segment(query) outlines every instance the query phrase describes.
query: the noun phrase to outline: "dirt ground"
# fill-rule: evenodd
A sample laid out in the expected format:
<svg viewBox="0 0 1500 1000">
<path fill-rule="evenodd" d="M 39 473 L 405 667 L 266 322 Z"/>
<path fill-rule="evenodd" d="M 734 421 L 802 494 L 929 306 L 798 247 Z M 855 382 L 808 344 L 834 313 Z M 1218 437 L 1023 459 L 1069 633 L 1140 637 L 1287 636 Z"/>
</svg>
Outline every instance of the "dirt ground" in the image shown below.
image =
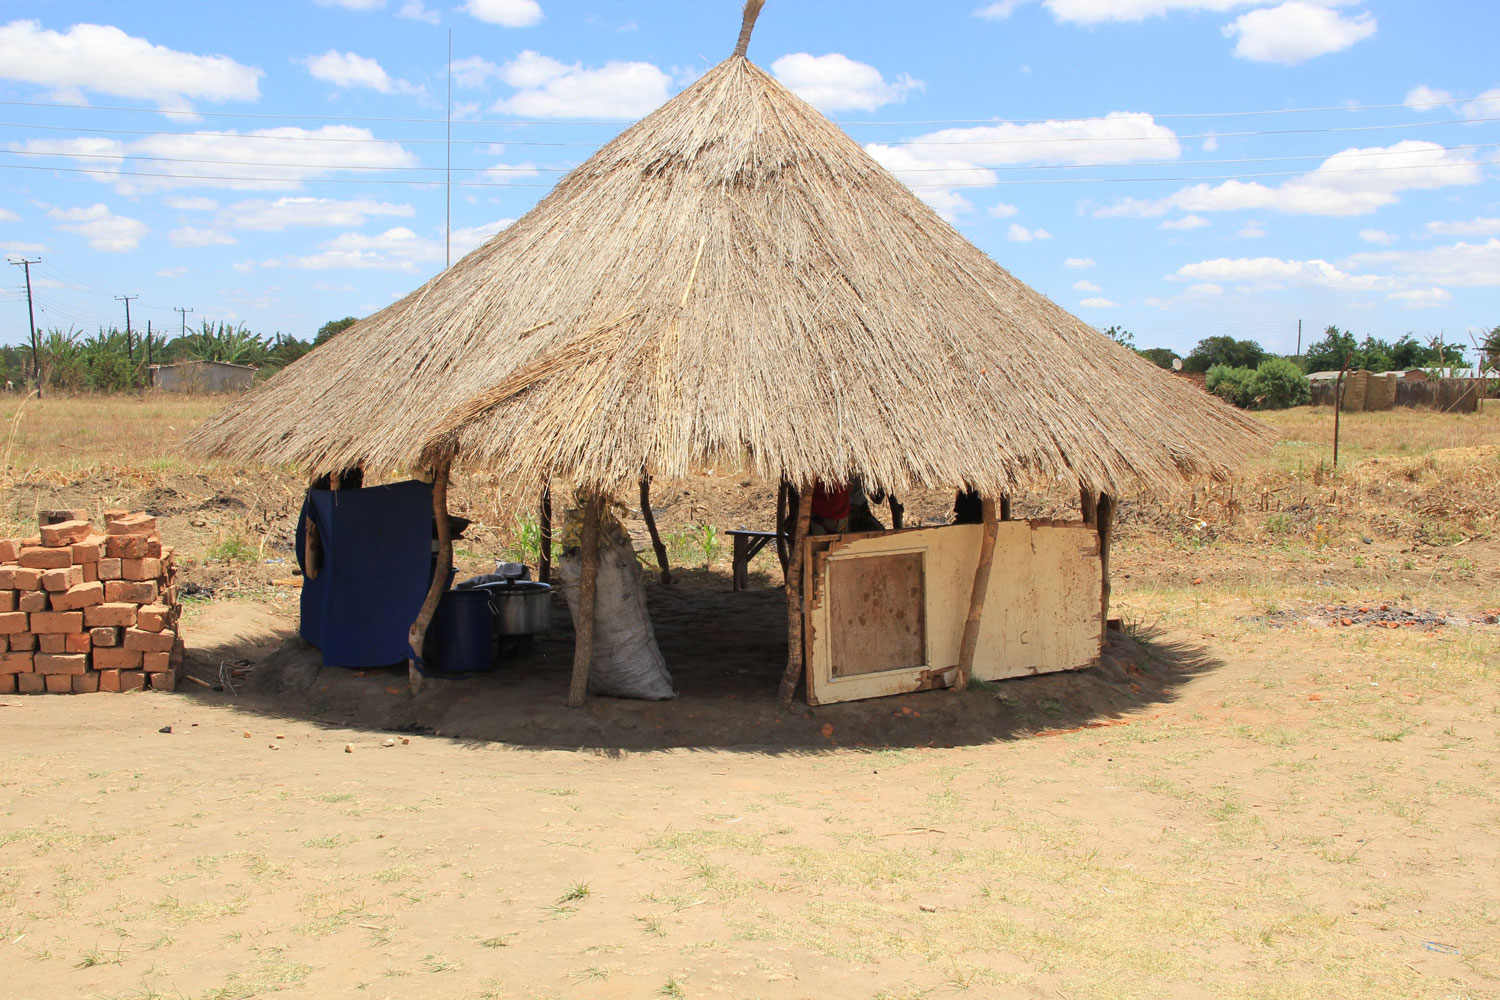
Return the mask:
<svg viewBox="0 0 1500 1000">
<path fill-rule="evenodd" d="M 1467 998 L 1500 995 L 1500 759 L 1500 548 L 1493 499 L 1500 466 L 1500 411 L 1467 422 L 1346 420 L 1344 472 L 1331 474 L 1312 410 L 1280 415 L 1285 443 L 1231 484 L 1199 484 L 1186 496 L 1124 503 L 1113 596 L 1126 625 L 1097 669 L 785 714 L 772 704 L 784 646 L 777 566 L 763 558 L 751 592 L 730 592 L 724 553 L 647 596 L 681 698 L 667 704 L 596 700 L 583 713 L 562 709 L 569 646 L 566 619 L 511 668 L 408 697 L 403 672 L 326 670 L 297 642 L 286 533 L 301 491 L 292 475 L 182 466 L 171 437 L 201 414 L 161 407 L 161 459 L 121 461 L 102 443 L 13 419 L 3 514 L 21 526 L 41 507 L 130 505 L 161 514 L 164 533 L 187 554 L 189 682 L 176 693 L 0 699 L 0 998 L 579 997 Z M 653 498 L 679 564 L 703 561 L 699 524 L 766 526 L 775 495 L 754 480 L 713 474 Z M 518 544 L 517 502 L 495 483 L 466 480 L 457 504 L 478 522 L 463 559 L 472 571 Z M 1067 509 L 1066 489 L 1017 497 L 1020 512 Z M 909 518 L 940 517 L 948 497 L 907 496 Z"/>
</svg>

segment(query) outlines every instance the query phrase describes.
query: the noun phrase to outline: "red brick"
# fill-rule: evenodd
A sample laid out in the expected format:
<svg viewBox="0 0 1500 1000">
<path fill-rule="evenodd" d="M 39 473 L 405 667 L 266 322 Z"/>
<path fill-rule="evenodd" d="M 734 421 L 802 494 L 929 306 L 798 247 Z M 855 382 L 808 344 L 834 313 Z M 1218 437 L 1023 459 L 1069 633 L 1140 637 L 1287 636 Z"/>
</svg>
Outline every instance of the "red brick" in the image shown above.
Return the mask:
<svg viewBox="0 0 1500 1000">
<path fill-rule="evenodd" d="M 52 592 L 65 591 L 82 583 L 82 570 L 78 567 L 70 565 L 65 568 L 42 570 L 41 581 L 42 589 Z"/>
<path fill-rule="evenodd" d="M 62 593 L 53 594 L 51 598 L 52 609 L 58 611 L 73 610 L 103 603 L 104 595 L 104 584 L 97 582 L 79 584 Z"/>
<path fill-rule="evenodd" d="M 174 635 L 170 632 L 155 633 L 136 628 L 130 628 L 125 631 L 123 644 L 126 649 L 139 650 L 146 652 L 169 652 L 175 639 Z"/>
<path fill-rule="evenodd" d="M 70 549 L 61 548 L 30 547 L 22 549 L 19 558 L 19 565 L 26 568 L 45 569 L 64 568 L 72 565 L 72 558 Z"/>
<path fill-rule="evenodd" d="M 95 647 L 115 647 L 119 645 L 120 638 L 118 629 L 111 627 L 96 627 L 91 629 L 89 633 L 91 644 Z"/>
<path fill-rule="evenodd" d="M 0 652 L 6 652 L 9 648 L 9 636 L 4 635 L 0 635 Z"/>
<path fill-rule="evenodd" d="M 142 668 L 148 672 L 162 672 L 171 670 L 170 652 L 164 651 L 149 651 L 143 653 Z"/>
<path fill-rule="evenodd" d="M 177 673 L 170 671 L 162 671 L 149 673 L 150 685 L 154 690 L 169 691 L 176 690 Z"/>
<path fill-rule="evenodd" d="M 65 634 L 64 639 L 66 652 L 73 653 L 89 653 L 92 647 L 90 634 L 86 632 Z"/>
<path fill-rule="evenodd" d="M 15 675 L 18 693 L 42 693 L 45 689 L 46 678 L 42 675 L 35 673 L 24 673 Z"/>
<path fill-rule="evenodd" d="M 74 543 L 71 547 L 73 563 L 78 564 L 84 564 L 98 562 L 104 555 L 106 536 L 95 534 Z"/>
<path fill-rule="evenodd" d="M 37 653 L 34 660 L 34 668 L 37 673 L 74 675 L 85 673 L 88 668 L 88 657 L 83 654 L 63 654 Z"/>
<path fill-rule="evenodd" d="M 49 607 L 48 595 L 43 591 L 22 591 L 18 593 L 17 610 L 25 612 L 46 611 Z"/>
<path fill-rule="evenodd" d="M 99 689 L 99 674 L 91 671 L 82 675 L 74 675 L 73 680 L 73 693 L 77 694 L 84 693 L 96 693 Z"/>
<path fill-rule="evenodd" d="M 109 535 L 134 536 L 143 536 L 148 535 L 156 531 L 156 518 L 141 512 L 107 520 L 107 531 Z"/>
<path fill-rule="evenodd" d="M 22 612 L 0 613 L 0 633 L 11 634 L 24 632 L 28 630 L 28 615 Z"/>
<path fill-rule="evenodd" d="M 0 674 L 0 694 L 10 694 L 15 692 L 16 688 L 16 676 L 12 674 Z"/>
<path fill-rule="evenodd" d="M 105 601 L 111 603 L 131 603 L 136 605 L 155 603 L 159 595 L 158 587 L 155 583 L 114 580 L 105 582 Z"/>
<path fill-rule="evenodd" d="M 182 668 L 185 654 L 185 644 L 179 633 L 170 654 L 170 661 L 173 669 L 178 671 Z"/>
<path fill-rule="evenodd" d="M 28 651 L 34 649 L 36 645 L 36 635 L 28 630 L 27 632 L 15 633 L 8 636 L 8 646 L 11 651 Z"/>
<path fill-rule="evenodd" d="M 82 580 L 86 583 L 98 582 L 98 562 L 87 562 L 78 564 L 82 574 Z"/>
<path fill-rule="evenodd" d="M 120 691 L 120 672 L 117 670 L 103 670 L 98 671 L 99 681 L 99 690 L 107 692 L 116 692 Z"/>
<path fill-rule="evenodd" d="M 34 657 L 32 653 L 26 652 L 11 652 L 4 654 L 0 654 L 0 674 L 31 673 L 34 669 Z"/>
<path fill-rule="evenodd" d="M 161 558 L 163 551 L 163 546 L 159 536 L 153 535 L 148 538 L 146 543 L 144 556 L 148 558 Z"/>
<path fill-rule="evenodd" d="M 135 626 L 145 631 L 158 632 L 167 627 L 170 609 L 164 605 L 154 604 L 140 606 Z"/>
<path fill-rule="evenodd" d="M 142 662 L 142 655 L 140 651 L 121 648 L 96 648 L 93 652 L 94 667 L 98 670 L 120 670 L 139 669 Z"/>
<path fill-rule="evenodd" d="M 20 548 L 19 542 L 14 539 L 0 539 L 0 562 L 13 563 L 18 559 Z"/>
<path fill-rule="evenodd" d="M 122 578 L 129 581 L 156 581 L 162 574 L 161 561 L 156 558 L 142 558 L 138 559 L 124 558 L 122 562 Z"/>
<path fill-rule="evenodd" d="M 134 626 L 137 621 L 137 605 L 129 603 L 106 603 L 85 608 L 83 611 L 85 624 L 90 627 L 105 626 L 119 627 L 124 626 Z"/>
<path fill-rule="evenodd" d="M 118 580 L 122 578 L 122 560 L 117 557 L 105 557 L 100 560 L 97 567 L 98 577 L 101 581 Z"/>
<path fill-rule="evenodd" d="M 128 516 L 131 512 L 127 509 L 121 508 L 115 509 L 106 509 L 103 513 L 104 522 L 107 524 L 111 521 L 120 519 Z"/>
<path fill-rule="evenodd" d="M 65 639 L 65 635 L 60 633 L 41 634 L 37 638 L 38 652 L 50 654 L 59 654 L 67 652 Z"/>
<path fill-rule="evenodd" d="M 0 588 L 11 588 L 21 591 L 34 591 L 40 589 L 41 571 L 33 568 L 7 567 L 0 567 Z"/>
<path fill-rule="evenodd" d="M 123 670 L 119 674 L 121 691 L 135 691 L 145 689 L 146 674 L 138 670 Z"/>
<path fill-rule="evenodd" d="M 141 535 L 114 535 L 107 539 L 105 549 L 105 556 L 112 558 L 146 558 L 148 537 Z"/>
<path fill-rule="evenodd" d="M 37 634 L 82 632 L 83 627 L 83 616 L 81 611 L 70 611 L 68 612 L 40 612 L 30 615 L 30 631 Z"/>
<path fill-rule="evenodd" d="M 69 520 L 40 526 L 39 532 L 43 546 L 50 547 L 70 546 L 91 534 L 93 529 L 87 520 Z"/>
<path fill-rule="evenodd" d="M 0 590 L 0 613 L 8 613 L 16 610 L 17 592 L 13 590 Z"/>
<path fill-rule="evenodd" d="M 40 536 L 34 536 L 16 540 L 20 549 L 39 547 L 41 544 Z"/>
<path fill-rule="evenodd" d="M 72 693 L 72 675 L 58 673 L 45 675 L 45 688 L 48 693 L 57 693 L 61 694 Z"/>
</svg>

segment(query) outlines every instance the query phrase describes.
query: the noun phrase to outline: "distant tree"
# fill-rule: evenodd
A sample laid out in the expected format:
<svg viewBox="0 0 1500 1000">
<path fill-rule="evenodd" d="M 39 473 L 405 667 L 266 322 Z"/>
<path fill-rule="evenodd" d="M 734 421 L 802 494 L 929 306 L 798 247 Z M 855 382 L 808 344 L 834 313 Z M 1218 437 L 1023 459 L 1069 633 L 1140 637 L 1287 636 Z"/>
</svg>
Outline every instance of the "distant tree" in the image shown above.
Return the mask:
<svg viewBox="0 0 1500 1000">
<path fill-rule="evenodd" d="M 216 324 L 209 320 L 203 320 L 200 330 L 172 342 L 174 346 L 180 345 L 182 356 L 192 360 L 213 361 L 252 366 L 264 365 L 269 352 L 266 341 L 243 325 L 231 326 L 226 321 Z"/>
<path fill-rule="evenodd" d="M 1171 369 L 1173 361 L 1179 358 L 1178 354 L 1170 349 L 1162 348 L 1149 348 L 1139 350 L 1138 353 L 1159 367 L 1165 369 Z"/>
<path fill-rule="evenodd" d="M 1417 340 L 1412 333 L 1408 333 L 1391 345 L 1390 353 L 1392 370 L 1404 371 L 1434 363 L 1429 360 L 1430 349 Z"/>
<path fill-rule="evenodd" d="M 301 340 L 293 336 L 277 333 L 274 337 L 262 373 L 266 376 L 271 375 L 304 356 L 312 350 L 314 345 L 310 342 Z"/>
<path fill-rule="evenodd" d="M 1491 330 L 1485 338 L 1480 343 L 1480 349 L 1485 356 L 1487 367 L 1492 371 L 1500 371 L 1500 325 Z"/>
<path fill-rule="evenodd" d="M 1243 367 L 1253 368 L 1270 355 L 1253 340 L 1239 340 L 1226 336 L 1215 336 L 1201 339 L 1184 360 L 1184 370 L 1194 372 L 1206 372 L 1217 364 L 1237 369 Z"/>
<path fill-rule="evenodd" d="M 314 346 L 321 345 L 356 322 L 356 317 L 348 316 L 341 319 L 330 321 L 322 325 L 317 332 L 313 341 Z"/>
<path fill-rule="evenodd" d="M 1360 357 L 1360 367 L 1371 372 L 1384 372 L 1392 370 L 1394 366 L 1392 345 L 1383 340 L 1367 335 L 1361 344 Z"/>
<path fill-rule="evenodd" d="M 1282 358 L 1270 358 L 1261 362 L 1250 379 L 1246 392 L 1255 406 L 1270 409 L 1280 409 L 1308 403 L 1311 393 L 1311 387 L 1300 366 L 1293 361 Z"/>
<path fill-rule="evenodd" d="M 1224 364 L 1214 364 L 1206 371 L 1206 389 L 1233 405 L 1247 408 L 1251 403 L 1250 386 L 1255 374 L 1255 370 L 1247 366 L 1231 366 Z"/>
<path fill-rule="evenodd" d="M 1113 325 L 1102 331 L 1109 337 L 1117 343 L 1128 348 L 1134 349 L 1134 334 L 1122 327 Z"/>
<path fill-rule="evenodd" d="M 1348 364 L 1351 369 L 1358 368 L 1363 360 L 1359 346 L 1352 333 L 1340 331 L 1337 326 L 1327 327 L 1323 338 L 1309 345 L 1302 357 L 1302 365 L 1305 372 L 1336 371 Z"/>
</svg>

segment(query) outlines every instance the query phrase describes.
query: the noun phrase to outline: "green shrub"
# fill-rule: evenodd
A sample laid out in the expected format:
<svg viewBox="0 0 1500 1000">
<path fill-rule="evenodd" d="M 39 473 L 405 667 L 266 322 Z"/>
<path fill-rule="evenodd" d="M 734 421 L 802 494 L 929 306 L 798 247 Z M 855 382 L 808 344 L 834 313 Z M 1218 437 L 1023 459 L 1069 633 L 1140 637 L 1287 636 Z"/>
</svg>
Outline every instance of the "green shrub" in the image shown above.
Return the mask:
<svg viewBox="0 0 1500 1000">
<path fill-rule="evenodd" d="M 1256 371 L 1248 367 L 1232 367 L 1222 364 L 1215 364 L 1208 369 L 1206 375 L 1206 386 L 1208 390 L 1233 405 L 1247 407 L 1251 402 L 1250 385 Z"/>
<path fill-rule="evenodd" d="M 1280 409 L 1307 403 L 1310 399 L 1310 384 L 1297 364 L 1287 359 L 1273 358 L 1262 361 L 1248 382 L 1248 396 L 1257 406 L 1269 409 Z"/>
</svg>

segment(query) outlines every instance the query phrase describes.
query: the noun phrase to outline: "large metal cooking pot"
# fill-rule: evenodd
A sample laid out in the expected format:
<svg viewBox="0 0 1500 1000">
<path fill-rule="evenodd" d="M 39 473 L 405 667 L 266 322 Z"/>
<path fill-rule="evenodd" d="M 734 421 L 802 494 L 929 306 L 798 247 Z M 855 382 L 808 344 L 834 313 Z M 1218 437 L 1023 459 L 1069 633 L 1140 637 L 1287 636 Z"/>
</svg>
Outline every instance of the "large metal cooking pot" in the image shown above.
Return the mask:
<svg viewBox="0 0 1500 1000">
<path fill-rule="evenodd" d="M 509 582 L 486 585 L 484 589 L 490 594 L 490 603 L 493 614 L 495 634 L 505 636 L 519 636 L 539 634 L 548 631 L 551 608 L 551 589 L 548 584 L 531 581 L 514 580 Z"/>
</svg>

